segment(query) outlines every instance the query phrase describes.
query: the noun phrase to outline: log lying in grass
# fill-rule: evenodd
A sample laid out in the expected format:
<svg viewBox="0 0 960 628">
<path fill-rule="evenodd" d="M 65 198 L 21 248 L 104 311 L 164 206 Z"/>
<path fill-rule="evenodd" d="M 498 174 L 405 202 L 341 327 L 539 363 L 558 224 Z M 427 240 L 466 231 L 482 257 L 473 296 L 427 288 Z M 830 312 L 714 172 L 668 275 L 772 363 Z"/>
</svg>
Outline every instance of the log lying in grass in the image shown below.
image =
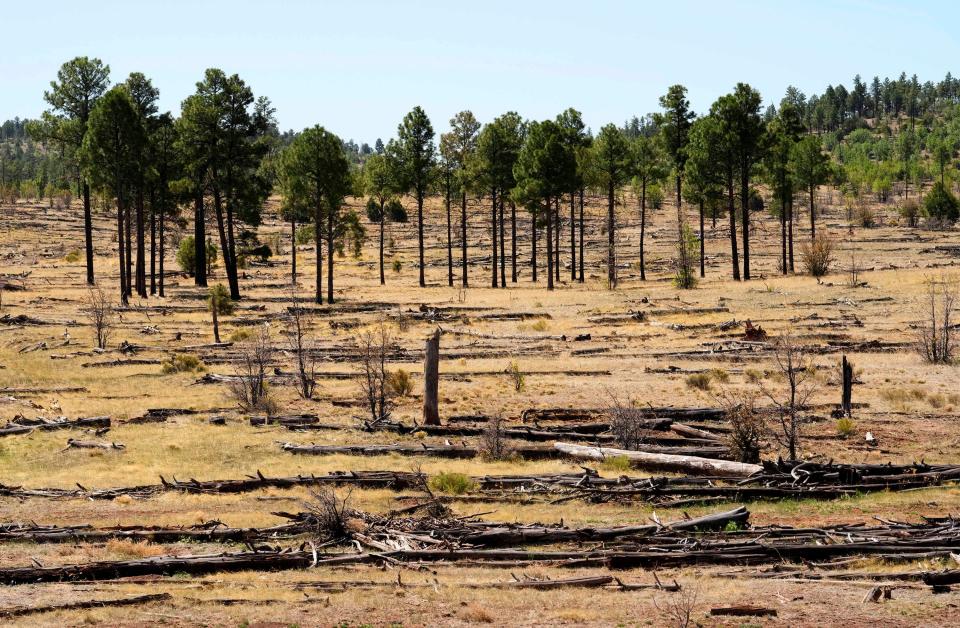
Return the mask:
<svg viewBox="0 0 960 628">
<path fill-rule="evenodd" d="M 172 600 L 172 596 L 168 593 L 157 593 L 124 598 L 97 600 L 89 600 L 42 606 L 21 606 L 0 608 L 0 617 L 20 617 L 28 615 L 50 612 L 112 607 L 129 606 Z"/>
<path fill-rule="evenodd" d="M 607 459 L 623 457 L 630 461 L 631 465 L 649 470 L 698 474 L 702 475 L 747 477 L 763 470 L 763 466 L 701 457 L 693 455 L 680 455 L 587 446 L 571 443 L 558 442 L 553 445 L 558 451 L 576 458 L 602 461 Z"/>
<path fill-rule="evenodd" d="M 720 421 L 726 419 L 726 411 L 721 408 L 693 408 L 659 407 L 650 406 L 633 409 L 639 419 L 664 419 L 684 421 Z M 524 411 L 521 415 L 521 421 L 588 421 L 609 416 L 612 410 L 606 408 L 531 408 Z"/>
<path fill-rule="evenodd" d="M 41 418 L 29 419 L 25 417 L 19 416 L 8 422 L 6 426 L 0 429 L 0 436 L 28 433 L 34 430 L 47 431 L 65 429 L 72 429 L 101 428 L 110 427 L 111 423 L 110 417 L 103 416 L 99 417 L 79 418 L 74 420 L 62 419 L 49 419 Z"/>
<path fill-rule="evenodd" d="M 124 444 L 113 442 L 89 441 L 77 440 L 71 438 L 67 440 L 67 449 L 73 448 L 84 449 L 118 450 L 125 450 L 125 446 Z"/>
<path fill-rule="evenodd" d="M 155 526 L 144 527 L 130 526 L 120 526 L 97 528 L 88 525 L 70 526 L 48 526 L 12 524 L 0 526 L 0 542 L 65 543 L 97 543 L 117 539 L 137 542 L 170 543 L 183 541 L 202 542 L 248 542 L 272 540 L 289 537 L 305 533 L 309 528 L 301 523 L 291 523 L 275 526 L 256 528 L 229 528 L 217 522 L 188 527 L 176 526 L 171 527 Z"/>
<path fill-rule="evenodd" d="M 474 458 L 482 453 L 478 448 L 464 445 L 455 445 L 451 444 L 435 445 L 423 443 L 417 444 L 359 445 L 308 445 L 283 442 L 280 448 L 291 453 L 307 455 L 329 455 L 338 454 L 367 456 L 372 455 L 394 454 L 412 456 L 426 455 L 443 458 L 462 459 Z M 647 451 L 658 453 L 650 455 L 669 455 L 694 459 L 700 456 L 723 455 L 728 451 L 723 447 L 651 447 Z M 512 453 L 527 460 L 554 459 L 570 453 L 559 447 L 529 445 L 512 447 Z M 738 473 L 723 473 L 723 475 L 738 475 Z M 608 449 L 602 451 L 622 451 Z"/>
<path fill-rule="evenodd" d="M 250 416 L 249 419 L 250 426 L 279 425 L 290 427 L 319 424 L 319 417 L 314 414 L 299 414 L 297 415 L 267 416 Z"/>
</svg>

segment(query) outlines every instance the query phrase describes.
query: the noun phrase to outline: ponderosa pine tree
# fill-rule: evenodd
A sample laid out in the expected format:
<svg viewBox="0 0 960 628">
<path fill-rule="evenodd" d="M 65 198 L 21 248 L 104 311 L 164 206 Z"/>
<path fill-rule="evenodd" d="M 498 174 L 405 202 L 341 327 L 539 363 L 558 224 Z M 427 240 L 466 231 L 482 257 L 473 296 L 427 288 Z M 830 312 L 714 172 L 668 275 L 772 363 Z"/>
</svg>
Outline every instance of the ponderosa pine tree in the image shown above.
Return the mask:
<svg viewBox="0 0 960 628">
<path fill-rule="evenodd" d="M 641 280 L 645 280 L 645 232 L 647 212 L 646 200 L 648 187 L 664 180 L 669 172 L 667 157 L 662 146 L 661 138 L 657 136 L 650 137 L 638 134 L 631 142 L 631 149 L 633 161 L 633 187 L 638 201 L 640 212 L 640 234 L 639 253 L 640 275 Z"/>
<path fill-rule="evenodd" d="M 148 176 L 152 167 L 149 141 L 145 146 L 146 150 L 140 155 L 137 164 L 137 180 L 135 188 L 136 234 L 136 254 L 134 278 L 134 287 L 138 295 L 145 298 L 147 294 L 146 276 L 145 217 Z M 148 133 L 154 125 L 158 109 L 156 103 L 159 97 L 159 92 L 145 75 L 139 72 L 132 72 L 123 85 L 127 91 L 141 120 L 141 124 Z M 128 215 L 128 230 L 131 221 Z M 128 268 L 131 263 L 128 258 Z M 156 250 L 151 247 L 152 252 Z"/>
<path fill-rule="evenodd" d="M 575 155 L 589 144 L 586 128 L 580 112 L 573 108 L 569 108 L 557 116 L 556 120 L 564 134 L 565 139 Z M 570 238 L 571 280 L 577 280 L 577 224 L 575 218 L 575 209 L 577 194 L 583 187 L 583 175 L 579 160 L 572 179 L 569 184 Z M 580 236 L 582 241 L 582 230 Z M 557 264 L 559 271 L 559 260 Z M 559 242 L 557 248 L 559 252 Z"/>
<path fill-rule="evenodd" d="M 51 90 L 44 93 L 44 98 L 52 110 L 44 113 L 40 124 L 33 127 L 41 137 L 50 138 L 75 151 L 79 150 L 83 143 L 90 115 L 98 100 L 109 87 L 109 67 L 96 58 L 78 57 L 63 64 L 58 72 L 57 80 L 51 82 Z M 95 283 L 93 260 L 93 236 L 90 191 L 89 182 L 81 177 L 84 214 L 84 224 L 87 282 L 90 286 Z"/>
<path fill-rule="evenodd" d="M 170 113 L 164 113 L 158 117 L 152 129 L 149 130 L 148 141 L 152 158 L 152 176 L 156 197 L 150 212 L 156 217 L 158 224 L 158 276 L 157 283 L 158 293 L 162 298 L 165 294 L 166 219 L 177 211 L 180 189 L 183 185 L 181 163 L 176 148 L 176 125 Z"/>
<path fill-rule="evenodd" d="M 608 287 L 612 289 L 616 287 L 617 280 L 616 269 L 616 223 L 615 210 L 616 194 L 622 185 L 630 179 L 633 162 L 629 143 L 620 129 L 615 124 L 607 124 L 600 131 L 592 146 L 592 160 L 597 182 L 607 193 L 607 234 L 608 238 L 607 259 Z"/>
<path fill-rule="evenodd" d="M 717 120 L 711 116 L 705 116 L 695 121 L 690 130 L 683 186 L 684 196 L 687 202 L 697 204 L 699 211 L 700 277 L 705 277 L 705 205 L 713 206 L 722 200 L 724 176 L 721 166 L 722 160 L 717 156 L 718 142 Z"/>
<path fill-rule="evenodd" d="M 317 252 L 315 298 L 317 303 L 322 303 L 322 245 L 325 234 L 328 260 L 327 269 L 327 302 L 333 304 L 333 272 L 335 241 L 341 235 L 344 227 L 340 211 L 344 200 L 351 190 L 352 184 L 349 161 L 344 153 L 342 139 L 320 126 L 315 126 L 302 131 L 284 152 L 281 161 L 281 173 L 286 187 L 285 192 L 293 204 L 313 208 L 314 229 Z"/>
<path fill-rule="evenodd" d="M 116 200 L 120 274 L 120 290 L 121 302 L 126 305 L 129 301 L 129 282 L 127 276 L 127 259 L 131 253 L 125 242 L 124 218 L 129 201 L 129 191 L 136 185 L 138 176 L 138 160 L 145 144 L 145 134 L 140 118 L 126 90 L 121 87 L 115 87 L 102 96 L 90 114 L 81 151 L 81 161 L 85 178 L 99 188 L 110 189 Z"/>
<path fill-rule="evenodd" d="M 660 97 L 659 102 L 664 111 L 654 116 L 663 138 L 665 149 L 671 160 L 674 172 L 676 188 L 676 200 L 678 211 L 680 211 L 682 178 L 686 159 L 685 149 L 688 139 L 689 130 L 695 117 L 695 113 L 690 109 L 689 102 L 686 96 L 687 88 L 678 84 L 670 87 L 665 95 Z"/>
<path fill-rule="evenodd" d="M 727 111 L 738 107 L 732 94 L 719 97 L 711 106 L 709 116 L 715 122 L 704 128 L 704 140 L 710 148 L 711 157 L 722 173 L 728 201 L 728 212 L 730 223 L 730 238 L 733 279 L 737 281 L 741 280 L 736 225 L 736 176 L 739 162 L 735 147 L 736 142 L 728 121 L 734 114 Z"/>
<path fill-rule="evenodd" d="M 461 213 L 460 218 L 461 260 L 461 282 L 464 287 L 468 286 L 468 248 L 467 229 L 468 225 L 467 206 L 467 196 L 472 183 L 469 165 L 476 150 L 479 131 L 481 126 L 471 111 L 466 110 L 458 113 L 450 120 L 451 130 L 445 137 L 449 137 L 448 142 L 451 163 L 454 169 L 454 178 L 460 194 Z"/>
<path fill-rule="evenodd" d="M 512 170 L 517 185 L 512 197 L 518 199 L 523 199 L 525 203 L 541 203 L 546 217 L 548 272 L 548 290 L 554 289 L 552 229 L 552 201 L 567 191 L 567 187 L 577 166 L 576 157 L 565 138 L 562 129 L 553 120 L 525 124 L 525 139 Z"/>
<path fill-rule="evenodd" d="M 799 139 L 804 130 L 799 111 L 792 103 L 784 101 L 775 118 L 768 125 L 768 148 L 763 163 L 765 177 L 773 193 L 774 199 L 780 202 L 779 215 L 781 227 L 781 269 L 783 274 L 787 274 L 790 268 L 788 257 L 788 218 L 793 219 L 788 214 L 788 208 L 794 193 L 794 176 L 791 168 L 790 157 L 793 147 Z M 789 230 L 792 234 L 792 223 Z"/>
<path fill-rule="evenodd" d="M 385 210 L 386 203 L 400 192 L 397 182 L 397 166 L 391 154 L 386 152 L 381 152 L 370 156 L 364 163 L 363 172 L 363 183 L 364 191 L 377 206 L 376 218 L 375 223 L 379 224 L 379 276 L 381 285 L 385 284 L 384 256 L 385 226 L 388 219 Z"/>
<path fill-rule="evenodd" d="M 816 238 L 816 220 L 815 197 L 816 188 L 827 182 L 830 172 L 829 156 L 822 152 L 822 142 L 819 136 L 807 135 L 795 144 L 791 152 L 791 166 L 798 186 L 803 188 L 809 193 L 809 202 L 811 239 Z"/>
<path fill-rule="evenodd" d="M 417 106 L 406 115 L 398 127 L 398 136 L 396 144 L 396 153 L 402 176 L 399 180 L 406 192 L 412 192 L 417 202 L 418 218 L 419 283 L 422 288 L 426 285 L 425 278 L 423 212 L 424 199 L 429 190 L 434 169 L 435 156 L 434 131 L 429 119 L 421 107 Z"/>
</svg>

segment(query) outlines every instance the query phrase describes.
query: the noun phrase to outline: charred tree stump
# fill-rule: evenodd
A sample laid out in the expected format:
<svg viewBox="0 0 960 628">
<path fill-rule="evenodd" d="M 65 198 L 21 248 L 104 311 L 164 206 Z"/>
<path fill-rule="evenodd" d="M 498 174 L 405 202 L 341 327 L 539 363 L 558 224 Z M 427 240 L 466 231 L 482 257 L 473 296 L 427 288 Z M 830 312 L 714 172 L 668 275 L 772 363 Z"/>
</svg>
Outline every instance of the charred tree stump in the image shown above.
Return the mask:
<svg viewBox="0 0 960 628">
<path fill-rule="evenodd" d="M 842 392 L 841 409 L 845 417 L 852 417 L 852 397 L 853 375 L 853 368 L 851 363 L 847 360 L 846 356 L 842 356 Z"/>
<path fill-rule="evenodd" d="M 427 425 L 441 425 L 438 409 L 439 350 L 439 345 L 441 332 L 439 328 L 427 339 L 425 346 L 424 373 L 423 416 L 423 422 Z"/>
</svg>

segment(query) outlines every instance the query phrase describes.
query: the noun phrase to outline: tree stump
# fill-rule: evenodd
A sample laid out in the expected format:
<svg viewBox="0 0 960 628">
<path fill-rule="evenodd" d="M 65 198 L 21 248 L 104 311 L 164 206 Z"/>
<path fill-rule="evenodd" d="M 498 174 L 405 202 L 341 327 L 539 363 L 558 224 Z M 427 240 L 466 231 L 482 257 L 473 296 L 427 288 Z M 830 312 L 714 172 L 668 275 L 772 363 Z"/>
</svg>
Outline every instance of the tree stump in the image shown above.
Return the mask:
<svg viewBox="0 0 960 628">
<path fill-rule="evenodd" d="M 846 356 L 842 356 L 842 391 L 841 410 L 846 417 L 852 417 L 852 397 L 853 375 L 853 368 L 851 363 L 847 360 Z"/>
<path fill-rule="evenodd" d="M 441 425 L 438 409 L 439 352 L 440 329 L 438 329 L 426 340 L 425 347 L 424 375 L 423 414 L 423 423 L 427 425 Z"/>
</svg>

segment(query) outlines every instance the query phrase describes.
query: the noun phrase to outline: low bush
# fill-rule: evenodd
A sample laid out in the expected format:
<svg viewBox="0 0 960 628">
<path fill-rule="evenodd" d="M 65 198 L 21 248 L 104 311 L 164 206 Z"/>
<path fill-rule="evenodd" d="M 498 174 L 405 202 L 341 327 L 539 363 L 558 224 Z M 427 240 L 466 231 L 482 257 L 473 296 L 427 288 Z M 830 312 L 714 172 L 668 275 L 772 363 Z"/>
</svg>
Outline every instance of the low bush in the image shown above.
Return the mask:
<svg viewBox="0 0 960 628">
<path fill-rule="evenodd" d="M 162 362 L 161 366 L 163 373 L 168 374 L 187 372 L 199 372 L 205 369 L 204 364 L 198 356 L 191 354 L 181 354 L 177 353 Z"/>
<path fill-rule="evenodd" d="M 455 472 L 442 472 L 430 478 L 429 483 L 430 488 L 434 491 L 450 495 L 461 495 L 466 494 L 476 489 L 476 483 L 466 474 Z"/>
</svg>

